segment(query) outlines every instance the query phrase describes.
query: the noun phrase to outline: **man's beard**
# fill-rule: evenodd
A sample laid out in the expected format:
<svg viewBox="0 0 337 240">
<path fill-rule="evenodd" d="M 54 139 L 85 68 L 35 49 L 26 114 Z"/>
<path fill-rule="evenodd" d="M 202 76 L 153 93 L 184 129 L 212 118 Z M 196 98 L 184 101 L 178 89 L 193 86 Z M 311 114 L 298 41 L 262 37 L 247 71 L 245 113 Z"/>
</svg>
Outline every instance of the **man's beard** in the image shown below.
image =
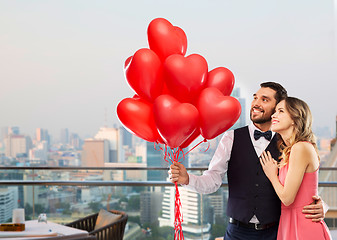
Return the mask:
<svg viewBox="0 0 337 240">
<path fill-rule="evenodd" d="M 254 123 L 259 124 L 263 124 L 271 121 L 271 116 L 266 116 L 256 119 L 252 119 L 252 114 L 251 112 L 250 117 L 251 121 Z"/>
<path fill-rule="evenodd" d="M 254 119 L 256 120 L 251 119 L 253 123 L 259 124 L 263 124 L 271 121 L 271 118 L 270 118 L 264 117 L 266 118 Z"/>
</svg>

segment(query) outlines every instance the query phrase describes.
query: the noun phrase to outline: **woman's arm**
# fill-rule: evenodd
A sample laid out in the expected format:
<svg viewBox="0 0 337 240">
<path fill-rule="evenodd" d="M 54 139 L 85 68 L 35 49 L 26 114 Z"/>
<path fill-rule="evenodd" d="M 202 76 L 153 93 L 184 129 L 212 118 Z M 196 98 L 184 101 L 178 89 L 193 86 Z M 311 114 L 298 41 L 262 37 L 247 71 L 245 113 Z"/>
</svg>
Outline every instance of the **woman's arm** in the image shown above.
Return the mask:
<svg viewBox="0 0 337 240">
<path fill-rule="evenodd" d="M 270 153 L 263 153 L 260 159 L 263 169 L 265 173 L 271 182 L 277 194 L 284 205 L 288 206 L 294 202 L 296 196 L 304 175 L 309 164 L 313 159 L 313 155 L 309 144 L 302 142 L 298 142 L 292 147 L 289 159 L 289 166 L 284 185 L 284 187 L 280 182 L 277 175 L 277 166 L 276 161 L 272 158 Z"/>
</svg>

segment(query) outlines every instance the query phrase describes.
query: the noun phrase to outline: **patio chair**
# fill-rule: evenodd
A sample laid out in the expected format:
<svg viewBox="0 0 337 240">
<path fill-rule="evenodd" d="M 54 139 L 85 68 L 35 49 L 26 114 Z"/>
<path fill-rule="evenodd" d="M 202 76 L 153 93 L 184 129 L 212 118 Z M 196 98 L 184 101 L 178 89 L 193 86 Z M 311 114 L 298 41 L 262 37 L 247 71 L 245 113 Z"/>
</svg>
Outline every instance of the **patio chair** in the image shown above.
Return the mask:
<svg viewBox="0 0 337 240">
<path fill-rule="evenodd" d="M 128 215 L 124 212 L 115 210 L 110 210 L 109 212 L 116 215 L 120 215 L 119 219 L 111 223 L 101 227 L 97 229 L 95 229 L 96 221 L 98 217 L 99 213 L 96 213 L 75 221 L 67 224 L 65 225 L 67 226 L 79 229 L 88 231 L 90 235 L 95 236 L 97 240 L 121 240 L 123 239 L 125 227 L 128 219 Z"/>
</svg>

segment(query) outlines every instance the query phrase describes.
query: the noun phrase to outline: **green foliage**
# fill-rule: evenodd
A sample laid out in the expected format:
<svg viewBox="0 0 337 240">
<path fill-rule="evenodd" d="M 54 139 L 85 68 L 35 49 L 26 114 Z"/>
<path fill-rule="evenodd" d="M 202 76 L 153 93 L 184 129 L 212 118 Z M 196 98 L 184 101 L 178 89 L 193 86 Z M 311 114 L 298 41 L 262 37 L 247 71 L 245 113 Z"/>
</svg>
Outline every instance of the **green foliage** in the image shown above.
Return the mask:
<svg viewBox="0 0 337 240">
<path fill-rule="evenodd" d="M 99 212 L 100 209 L 103 208 L 102 204 L 99 202 L 90 202 L 89 205 L 90 209 L 94 212 Z"/>
<path fill-rule="evenodd" d="M 211 235 L 211 239 L 215 239 L 216 237 L 220 237 L 224 236 L 226 232 L 226 228 L 228 228 L 224 225 L 215 224 L 212 226 Z"/>
</svg>

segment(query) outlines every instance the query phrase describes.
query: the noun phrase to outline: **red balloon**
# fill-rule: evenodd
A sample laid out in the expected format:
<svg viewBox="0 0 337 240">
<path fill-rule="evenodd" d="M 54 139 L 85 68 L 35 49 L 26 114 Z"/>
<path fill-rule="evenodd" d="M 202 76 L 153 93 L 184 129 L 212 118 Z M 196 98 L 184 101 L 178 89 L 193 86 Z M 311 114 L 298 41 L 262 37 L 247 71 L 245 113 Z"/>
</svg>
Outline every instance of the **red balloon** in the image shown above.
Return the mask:
<svg viewBox="0 0 337 240">
<path fill-rule="evenodd" d="M 178 147 L 192 135 L 198 126 L 198 122 L 199 114 L 197 108 L 191 104 L 187 103 L 181 103 L 173 97 L 169 95 L 161 95 L 154 101 L 153 108 L 154 116 L 157 127 L 160 134 L 164 141 L 169 147 L 174 148 Z"/>
<path fill-rule="evenodd" d="M 125 98 L 118 104 L 117 109 L 117 114 L 119 119 L 124 126 L 128 130 L 135 135 L 147 141 L 153 142 L 157 141 L 160 137 L 155 124 L 153 112 L 153 105 L 150 103 L 140 98 Z"/>
<path fill-rule="evenodd" d="M 182 143 L 180 147 L 182 148 L 186 148 L 187 147 L 196 139 L 200 136 L 200 129 L 196 129 L 192 135 L 186 140 Z"/>
<path fill-rule="evenodd" d="M 200 95 L 198 102 L 198 108 L 200 116 L 200 123 L 201 135 L 206 139 L 210 139 L 214 138 L 230 128 L 237 121 L 240 116 L 241 112 L 241 106 L 238 100 L 230 96 L 224 96 L 218 88 L 211 87 L 203 90 Z"/>
<path fill-rule="evenodd" d="M 174 26 L 167 20 L 163 18 L 156 18 L 150 22 L 147 32 L 148 38 L 149 46 L 159 57 L 163 61 L 172 54 L 178 54 L 185 55 L 187 48 L 187 39 L 186 35 L 182 29 L 178 27 Z"/>
<path fill-rule="evenodd" d="M 208 87 L 215 87 L 219 89 L 225 96 L 230 96 L 231 93 L 233 89 L 235 80 L 234 77 L 233 73 L 228 69 L 224 67 L 219 67 L 212 70 L 208 73 L 207 86 Z"/>
<path fill-rule="evenodd" d="M 134 54 L 132 58 L 128 58 L 125 63 L 125 74 L 127 81 L 133 90 L 142 98 L 148 101 L 153 102 L 155 98 L 159 96 L 162 92 L 164 82 L 162 78 L 162 64 L 159 58 L 152 50 L 143 48 L 139 50 Z"/>
<path fill-rule="evenodd" d="M 195 54 L 189 55 L 188 57 L 184 57 L 178 54 L 174 54 L 165 59 L 164 65 L 165 81 L 170 92 L 173 97 L 177 98 L 181 102 L 188 102 L 192 103 L 196 99 L 197 99 L 200 93 L 206 84 L 208 71 L 208 66 L 207 62 L 201 55 Z"/>
</svg>

